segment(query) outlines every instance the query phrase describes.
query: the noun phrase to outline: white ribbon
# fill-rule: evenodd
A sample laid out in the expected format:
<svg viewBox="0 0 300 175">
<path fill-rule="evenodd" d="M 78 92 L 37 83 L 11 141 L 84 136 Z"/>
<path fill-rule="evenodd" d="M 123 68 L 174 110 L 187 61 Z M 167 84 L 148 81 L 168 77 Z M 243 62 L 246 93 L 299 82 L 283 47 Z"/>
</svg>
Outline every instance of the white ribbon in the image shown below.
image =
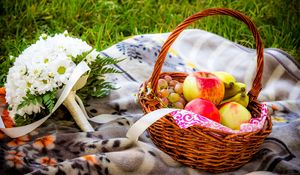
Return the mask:
<svg viewBox="0 0 300 175">
<path fill-rule="evenodd" d="M 149 127 L 158 120 L 171 112 L 179 110 L 180 109 L 170 108 L 163 108 L 151 112 L 145 115 L 133 124 L 129 129 L 126 135 L 127 138 L 134 142 L 137 142 L 138 139 L 141 134 Z"/>
<path fill-rule="evenodd" d="M 35 122 L 28 125 L 18 127 L 8 128 L 0 128 L 0 130 L 10 137 L 13 138 L 19 137 L 29 133 L 38 127 L 46 121 L 64 101 L 73 88 L 74 86 L 83 74 L 90 70 L 90 69 L 87 64 L 83 61 L 76 66 L 69 79 L 62 91 L 52 111 L 45 117 Z"/>
</svg>

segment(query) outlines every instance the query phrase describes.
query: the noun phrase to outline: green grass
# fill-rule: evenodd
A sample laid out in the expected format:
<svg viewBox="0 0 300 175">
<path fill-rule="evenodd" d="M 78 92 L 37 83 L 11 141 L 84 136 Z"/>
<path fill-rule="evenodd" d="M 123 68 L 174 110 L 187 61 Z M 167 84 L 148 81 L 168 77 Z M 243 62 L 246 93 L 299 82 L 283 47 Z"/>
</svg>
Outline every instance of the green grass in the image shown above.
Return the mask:
<svg viewBox="0 0 300 175">
<path fill-rule="evenodd" d="M 280 48 L 296 58 L 300 63 L 300 39 L 299 35 L 300 23 L 300 0 L 271 0 L 267 1 L 259 0 L 200 0 L 196 1 L 190 0 L 182 0 L 178 1 L 172 0 L 113 0 L 109 1 L 97 0 L 6 0 L 1 0 L 0 19 L 0 37 L 1 41 L 0 48 L 0 63 L 9 58 L 9 55 L 18 56 L 27 46 L 36 41 L 40 34 L 45 33 L 52 34 L 68 30 L 72 35 L 80 37 L 99 50 L 102 50 L 124 39 L 129 36 L 146 33 L 151 33 L 170 32 L 178 24 L 187 17 L 206 8 L 213 7 L 226 7 L 238 10 L 249 16 L 255 23 L 258 27 L 266 47 L 271 47 Z M 190 27 L 203 29 L 220 35 L 231 40 L 249 47 L 254 47 L 253 39 L 248 29 L 237 20 L 227 17 L 209 17 L 202 20 Z"/>
</svg>

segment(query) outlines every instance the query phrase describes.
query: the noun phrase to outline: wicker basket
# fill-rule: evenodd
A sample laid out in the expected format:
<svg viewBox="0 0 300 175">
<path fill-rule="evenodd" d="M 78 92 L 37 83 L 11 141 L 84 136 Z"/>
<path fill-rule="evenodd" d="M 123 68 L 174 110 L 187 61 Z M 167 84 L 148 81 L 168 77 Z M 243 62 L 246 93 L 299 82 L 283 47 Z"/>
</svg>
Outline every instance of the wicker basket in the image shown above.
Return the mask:
<svg viewBox="0 0 300 175">
<path fill-rule="evenodd" d="M 185 129 L 181 129 L 175 122 L 171 115 L 166 115 L 148 128 L 148 131 L 152 140 L 157 147 L 179 162 L 190 167 L 210 172 L 218 173 L 235 170 L 247 163 L 258 150 L 266 137 L 271 133 L 272 127 L 271 119 L 269 114 L 263 128 L 259 131 L 248 133 L 234 134 L 195 125 Z M 261 83 L 263 68 L 263 44 L 259 34 L 255 26 L 248 17 L 236 11 L 222 8 L 211 8 L 195 14 L 189 17 L 176 27 L 174 31 L 170 35 L 164 44 L 158 57 L 151 76 L 149 80 L 143 83 L 138 95 L 140 104 L 146 114 L 162 107 L 158 100 L 156 100 L 153 94 L 147 94 L 147 85 L 150 81 L 150 86 L 155 94 L 157 93 L 158 79 L 165 75 L 169 75 L 174 79 L 180 82 L 183 82 L 188 73 L 174 72 L 167 72 L 161 73 L 162 66 L 166 57 L 167 52 L 172 44 L 184 29 L 197 20 L 207 16 L 220 15 L 226 15 L 234 17 L 244 22 L 251 31 L 255 39 L 257 54 L 257 68 L 255 77 L 251 89 L 248 94 L 250 98 L 248 109 L 251 113 L 253 117 L 259 116 L 261 112 L 261 104 L 257 101 L 257 97 L 261 89 Z"/>
</svg>

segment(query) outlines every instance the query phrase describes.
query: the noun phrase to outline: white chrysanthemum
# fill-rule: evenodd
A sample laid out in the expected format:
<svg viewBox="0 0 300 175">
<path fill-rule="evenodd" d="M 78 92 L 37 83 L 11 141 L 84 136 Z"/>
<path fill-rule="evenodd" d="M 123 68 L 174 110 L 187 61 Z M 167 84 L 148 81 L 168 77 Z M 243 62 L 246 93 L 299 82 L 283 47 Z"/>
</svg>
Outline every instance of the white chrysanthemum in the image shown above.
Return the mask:
<svg viewBox="0 0 300 175">
<path fill-rule="evenodd" d="M 65 59 L 61 59 L 59 60 L 53 61 L 53 62 L 49 64 L 50 72 L 49 72 L 53 77 L 54 75 L 53 79 L 59 84 L 65 84 L 67 82 L 68 78 L 71 74 L 76 65 L 75 64 L 75 63 L 70 60 Z"/>
<path fill-rule="evenodd" d="M 71 59 L 83 54 L 83 52 L 88 52 L 92 50 L 92 47 L 80 39 L 69 37 L 67 31 L 61 34 L 57 34 L 53 37 L 43 34 L 35 44 L 33 44 L 21 53 L 16 59 L 13 67 L 10 68 L 7 78 L 7 83 L 5 84 L 6 90 L 6 99 L 10 107 L 10 114 L 13 118 L 17 114 L 22 115 L 26 114 L 30 115 L 39 111 L 43 108 L 45 108 L 42 104 L 30 105 L 24 107 L 20 109 L 17 109 L 22 102 L 24 97 L 29 93 L 33 95 L 41 95 L 46 93 L 46 92 L 61 88 L 68 80 L 76 65 Z M 96 59 L 99 52 L 93 50 L 84 60 L 89 64 Z"/>
</svg>

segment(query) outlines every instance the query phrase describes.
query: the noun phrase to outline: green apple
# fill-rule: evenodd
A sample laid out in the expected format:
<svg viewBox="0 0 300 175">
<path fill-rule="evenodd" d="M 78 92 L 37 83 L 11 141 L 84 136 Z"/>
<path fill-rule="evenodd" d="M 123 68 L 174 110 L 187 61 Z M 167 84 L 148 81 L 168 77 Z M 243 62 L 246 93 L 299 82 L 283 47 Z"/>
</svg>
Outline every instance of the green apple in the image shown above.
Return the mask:
<svg viewBox="0 0 300 175">
<path fill-rule="evenodd" d="M 220 112 L 221 124 L 230 128 L 234 130 L 240 130 L 240 125 L 243 123 L 249 123 L 249 122 L 251 118 L 251 113 L 242 105 L 236 102 L 229 102 L 227 103 L 226 103 L 220 107 L 219 112 Z"/>
</svg>

